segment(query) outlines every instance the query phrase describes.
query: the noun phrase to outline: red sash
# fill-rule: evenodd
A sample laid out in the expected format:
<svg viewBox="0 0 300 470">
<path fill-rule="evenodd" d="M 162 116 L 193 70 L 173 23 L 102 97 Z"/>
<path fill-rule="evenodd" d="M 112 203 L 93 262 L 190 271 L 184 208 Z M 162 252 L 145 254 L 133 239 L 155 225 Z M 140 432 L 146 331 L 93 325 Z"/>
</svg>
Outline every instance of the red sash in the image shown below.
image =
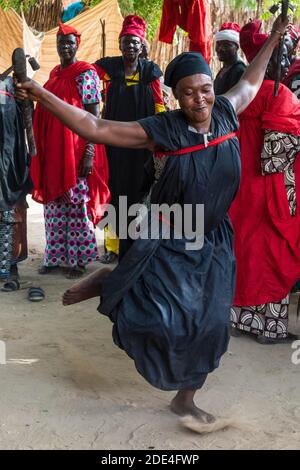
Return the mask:
<svg viewBox="0 0 300 470">
<path fill-rule="evenodd" d="M 236 132 L 233 132 L 217 138 L 211 141 L 206 144 L 200 144 L 182 149 L 174 151 L 156 151 L 154 152 L 154 156 L 158 158 L 161 158 L 165 156 L 177 156 L 182 155 L 200 150 L 217 145 L 231 138 L 236 136 Z"/>
</svg>

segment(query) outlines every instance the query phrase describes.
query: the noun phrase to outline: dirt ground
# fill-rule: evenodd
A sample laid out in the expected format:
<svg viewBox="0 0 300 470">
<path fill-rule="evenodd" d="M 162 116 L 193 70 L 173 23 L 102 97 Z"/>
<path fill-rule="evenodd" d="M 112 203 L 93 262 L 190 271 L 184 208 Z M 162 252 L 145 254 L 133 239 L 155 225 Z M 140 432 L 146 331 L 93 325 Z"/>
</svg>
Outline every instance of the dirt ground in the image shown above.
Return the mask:
<svg viewBox="0 0 300 470">
<path fill-rule="evenodd" d="M 138 375 L 131 360 L 111 342 L 111 321 L 96 312 L 98 300 L 93 300 L 65 309 L 61 303 L 61 295 L 72 283 L 61 275 L 38 276 L 37 269 L 41 261 L 44 242 L 43 221 L 41 207 L 30 202 L 28 235 L 30 250 L 29 259 L 20 265 L 21 278 L 44 288 L 46 295 L 45 301 L 34 303 L 28 301 L 26 289 L 10 294 L 0 292 L 0 340 L 5 342 L 7 363 L 0 366 L 0 449 L 197 449 L 300 449 L 300 366 L 292 363 L 291 356 L 294 351 L 289 344 L 267 346 L 259 345 L 250 338 L 233 338 L 219 370 L 211 374 L 203 390 L 197 394 L 197 404 L 220 417 L 234 417 L 238 427 L 203 435 L 184 429 L 176 416 L 169 411 L 168 403 L 175 394 L 154 389 Z M 295 306 L 291 320 L 291 331 L 300 333 L 300 322 L 296 323 Z M 96 264 L 88 270 L 95 269 L 100 265 Z M 102 235 L 98 232 L 100 245 Z M 294 296 L 294 304 L 299 300 Z"/>
</svg>

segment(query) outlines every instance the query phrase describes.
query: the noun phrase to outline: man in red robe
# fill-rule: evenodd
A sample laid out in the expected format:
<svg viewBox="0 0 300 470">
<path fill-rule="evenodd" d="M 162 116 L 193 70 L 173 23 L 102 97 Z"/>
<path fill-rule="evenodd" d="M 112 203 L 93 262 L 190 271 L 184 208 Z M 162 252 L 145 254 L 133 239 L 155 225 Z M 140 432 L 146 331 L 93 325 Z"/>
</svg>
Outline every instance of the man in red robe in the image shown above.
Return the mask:
<svg viewBox="0 0 300 470">
<path fill-rule="evenodd" d="M 278 97 L 273 95 L 277 53 L 276 48 L 268 66 L 264 82 L 254 100 L 240 116 L 240 125 L 239 138 L 241 150 L 242 174 L 240 189 L 230 209 L 230 216 L 235 230 L 235 240 L 234 244 L 237 261 L 237 279 L 234 303 L 231 314 L 233 333 L 246 332 L 256 335 L 259 343 L 268 344 L 293 339 L 294 335 L 288 335 L 288 320 L 289 294 L 294 283 L 300 276 L 300 162 L 299 158 L 300 144 L 300 103 L 294 94 L 280 83 Z M 241 47 L 250 63 L 269 36 L 259 33 L 261 22 L 256 20 L 242 27 L 240 35 Z M 285 46 L 281 66 L 282 77 L 286 74 L 289 63 L 287 57 L 287 50 Z"/>
</svg>

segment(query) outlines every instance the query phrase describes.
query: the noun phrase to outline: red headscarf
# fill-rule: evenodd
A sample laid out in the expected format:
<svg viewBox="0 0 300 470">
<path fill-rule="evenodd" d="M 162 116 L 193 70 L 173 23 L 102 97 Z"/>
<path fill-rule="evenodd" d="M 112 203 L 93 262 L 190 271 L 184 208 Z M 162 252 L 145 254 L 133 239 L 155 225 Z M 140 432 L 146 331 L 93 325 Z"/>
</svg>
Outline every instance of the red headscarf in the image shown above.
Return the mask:
<svg viewBox="0 0 300 470">
<path fill-rule="evenodd" d="M 57 32 L 57 36 L 63 36 L 67 35 L 72 34 L 76 37 L 77 43 L 77 47 L 79 47 L 81 39 L 81 33 L 80 33 L 74 28 L 65 24 L 60 22 L 59 24 L 59 28 Z"/>
<path fill-rule="evenodd" d="M 144 41 L 146 33 L 146 23 L 142 17 L 135 15 L 129 15 L 124 18 L 122 29 L 119 35 L 119 39 L 120 38 L 127 35 L 131 35 L 139 37 L 142 41 Z"/>
<path fill-rule="evenodd" d="M 241 48 L 245 55 L 249 64 L 253 60 L 260 50 L 268 38 L 268 34 L 263 34 L 259 32 L 261 27 L 262 22 L 257 19 L 248 23 L 241 29 L 240 34 L 240 44 Z"/>
<path fill-rule="evenodd" d="M 290 23 L 289 23 L 286 28 L 286 33 L 291 39 L 295 47 L 297 46 L 300 40 L 300 30 L 294 25 Z"/>
</svg>

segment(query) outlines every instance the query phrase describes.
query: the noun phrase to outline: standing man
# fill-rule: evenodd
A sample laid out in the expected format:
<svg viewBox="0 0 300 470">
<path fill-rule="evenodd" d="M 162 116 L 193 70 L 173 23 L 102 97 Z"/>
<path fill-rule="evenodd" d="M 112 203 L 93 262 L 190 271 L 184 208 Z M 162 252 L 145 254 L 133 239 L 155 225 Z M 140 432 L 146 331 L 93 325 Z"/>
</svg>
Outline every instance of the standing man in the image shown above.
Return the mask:
<svg viewBox="0 0 300 470">
<path fill-rule="evenodd" d="M 218 73 L 214 82 L 215 95 L 220 95 L 224 94 L 236 84 L 244 73 L 246 66 L 244 62 L 239 58 L 238 51 L 240 43 L 240 26 L 236 23 L 224 23 L 220 28 L 219 32 L 216 33 L 216 51 L 218 58 L 224 65 Z"/>
<path fill-rule="evenodd" d="M 160 79 L 162 72 L 154 62 L 140 58 L 146 33 L 146 23 L 140 16 L 130 15 L 124 19 L 122 30 L 119 36 L 121 56 L 102 58 L 95 63 L 100 77 L 105 82 L 105 118 L 116 121 L 135 121 L 155 114 L 164 110 Z M 119 196 L 127 196 L 127 206 L 141 202 L 151 185 L 153 176 L 153 164 L 151 151 L 143 149 L 129 149 L 110 146 L 106 146 L 109 166 L 109 186 L 112 198 L 111 203 L 116 208 L 117 220 L 119 213 Z M 119 251 L 115 237 L 113 241 L 106 230 L 106 238 L 105 242 L 106 252 L 101 259 L 103 263 L 107 264 L 116 260 L 118 254 L 122 257 L 131 244 L 131 240 L 121 240 Z M 115 249 L 109 249 L 114 241 Z M 127 219 L 127 226 L 131 220 Z"/>
<path fill-rule="evenodd" d="M 24 131 L 22 123 L 21 111 L 15 99 L 13 81 L 12 77 L 7 77 L 3 80 L 0 79 L 0 280 L 7 280 L 1 290 L 10 291 L 15 290 L 19 288 L 17 263 L 27 258 L 26 201 L 26 195 L 31 191 L 31 181 L 29 175 L 29 158 L 26 147 Z"/>
</svg>

